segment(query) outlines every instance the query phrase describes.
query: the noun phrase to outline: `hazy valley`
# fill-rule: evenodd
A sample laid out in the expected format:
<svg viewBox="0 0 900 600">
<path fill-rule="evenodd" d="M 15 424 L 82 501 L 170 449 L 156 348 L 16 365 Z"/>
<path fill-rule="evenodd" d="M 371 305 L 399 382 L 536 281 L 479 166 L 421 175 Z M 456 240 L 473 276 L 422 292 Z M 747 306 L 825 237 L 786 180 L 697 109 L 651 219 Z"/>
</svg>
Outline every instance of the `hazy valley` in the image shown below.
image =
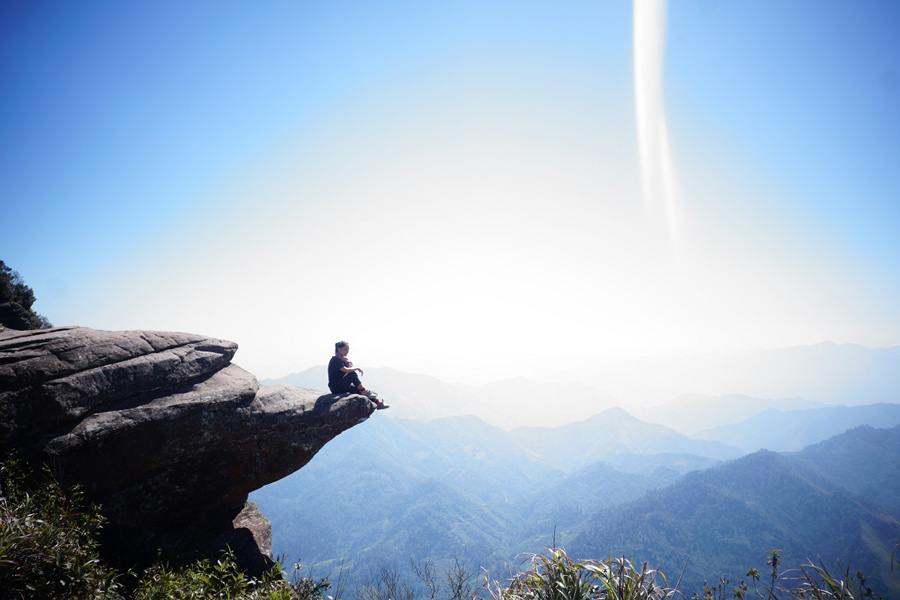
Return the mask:
<svg viewBox="0 0 900 600">
<path fill-rule="evenodd" d="M 785 564 L 797 566 L 807 560 L 842 561 L 871 574 L 879 584 L 897 586 L 889 574 L 891 550 L 900 539 L 900 404 L 858 402 L 848 407 L 786 394 L 775 400 L 734 394 L 681 396 L 659 406 L 625 410 L 611 395 L 583 384 L 535 384 L 523 379 L 477 388 L 447 384 L 431 377 L 373 368 L 365 375 L 392 403 L 392 408 L 332 441 L 302 470 L 253 494 L 252 498 L 273 522 L 275 552 L 290 560 L 299 559 L 318 576 L 341 571 L 349 585 L 362 583 L 384 564 L 412 577 L 408 563 L 430 560 L 440 566 L 457 557 L 476 573 L 482 566 L 498 577 L 519 566 L 521 553 L 539 551 L 555 541 L 576 556 L 603 558 L 611 554 L 656 562 L 670 576 L 684 570 L 685 584 L 695 589 L 705 577 L 741 578 L 749 566 L 764 567 L 766 551 L 773 547 L 784 550 Z M 500 427 L 487 421 L 503 410 L 517 423 L 535 416 L 546 412 L 547 426 Z M 278 381 L 322 388 L 323 370 L 313 369 Z M 860 399 L 865 395 L 845 384 L 844 395 Z M 597 406 L 576 420 L 568 418 L 586 406 Z"/>
</svg>

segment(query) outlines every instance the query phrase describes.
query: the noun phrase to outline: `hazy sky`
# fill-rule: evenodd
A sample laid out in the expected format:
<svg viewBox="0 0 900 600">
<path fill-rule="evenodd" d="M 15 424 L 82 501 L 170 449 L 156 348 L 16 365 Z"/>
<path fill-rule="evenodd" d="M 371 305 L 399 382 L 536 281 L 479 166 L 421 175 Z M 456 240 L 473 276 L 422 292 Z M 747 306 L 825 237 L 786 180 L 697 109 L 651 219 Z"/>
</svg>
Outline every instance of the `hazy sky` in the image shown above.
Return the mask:
<svg viewBox="0 0 900 600">
<path fill-rule="evenodd" d="M 325 363 L 337 339 L 348 339 L 357 362 L 441 375 L 487 379 L 555 369 L 599 356 L 705 352 L 835 341 L 877 346 L 900 345 L 900 5 L 894 1 L 650 2 L 636 10 L 629 2 L 450 1 L 446 2 L 29 2 L 12 0 L 0 5 L 0 258 L 21 274 L 39 298 L 35 308 L 57 325 L 190 331 L 239 342 L 238 364 L 265 378 Z"/>
</svg>

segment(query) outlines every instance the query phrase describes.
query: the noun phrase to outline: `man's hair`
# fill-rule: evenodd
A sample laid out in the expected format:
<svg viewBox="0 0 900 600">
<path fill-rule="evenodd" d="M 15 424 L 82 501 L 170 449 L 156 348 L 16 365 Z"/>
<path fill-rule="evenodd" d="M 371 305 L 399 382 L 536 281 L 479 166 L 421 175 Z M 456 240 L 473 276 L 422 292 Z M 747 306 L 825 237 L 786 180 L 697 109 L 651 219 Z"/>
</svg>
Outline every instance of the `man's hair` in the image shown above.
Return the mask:
<svg viewBox="0 0 900 600">
<path fill-rule="evenodd" d="M 335 343 L 335 351 L 339 350 L 341 348 L 347 347 L 349 346 L 348 342 L 344 341 L 340 341 Z"/>
</svg>

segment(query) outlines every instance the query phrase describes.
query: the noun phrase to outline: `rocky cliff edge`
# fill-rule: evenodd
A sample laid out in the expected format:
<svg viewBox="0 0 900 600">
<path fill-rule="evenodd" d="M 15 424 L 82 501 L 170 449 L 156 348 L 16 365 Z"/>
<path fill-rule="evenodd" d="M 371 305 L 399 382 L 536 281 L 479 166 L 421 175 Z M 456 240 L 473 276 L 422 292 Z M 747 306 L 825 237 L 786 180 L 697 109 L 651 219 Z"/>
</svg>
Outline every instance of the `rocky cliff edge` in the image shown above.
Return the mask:
<svg viewBox="0 0 900 600">
<path fill-rule="evenodd" d="M 333 395 L 289 385 L 261 387 L 255 377 L 230 362 L 238 348 L 235 343 L 191 334 L 149 331 L 106 332 L 76 326 L 33 331 L 0 330 L 0 450 L 15 450 L 28 461 L 47 464 L 64 484 L 81 484 L 89 500 L 100 505 L 107 520 L 103 546 L 118 563 L 137 564 L 155 558 L 158 549 L 170 557 L 209 555 L 229 544 L 244 563 L 255 571 L 271 563 L 271 532 L 266 519 L 246 500 L 250 492 L 300 469 L 332 438 L 369 417 L 375 406 L 361 395 Z"/>
</svg>

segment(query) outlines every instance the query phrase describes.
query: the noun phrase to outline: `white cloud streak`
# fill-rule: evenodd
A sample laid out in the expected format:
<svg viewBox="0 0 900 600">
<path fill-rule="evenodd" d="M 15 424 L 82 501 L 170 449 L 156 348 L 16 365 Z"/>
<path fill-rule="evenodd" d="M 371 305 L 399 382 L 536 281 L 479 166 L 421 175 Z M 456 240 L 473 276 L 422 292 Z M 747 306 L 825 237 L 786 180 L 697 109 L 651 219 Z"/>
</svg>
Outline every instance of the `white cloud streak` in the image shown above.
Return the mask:
<svg viewBox="0 0 900 600">
<path fill-rule="evenodd" d="M 636 115 L 643 195 L 648 210 L 653 214 L 663 214 L 673 243 L 676 235 L 676 201 L 675 170 L 668 135 L 663 96 L 663 70 L 665 50 L 666 20 L 666 0 L 633 0 L 633 48 Z"/>
</svg>

